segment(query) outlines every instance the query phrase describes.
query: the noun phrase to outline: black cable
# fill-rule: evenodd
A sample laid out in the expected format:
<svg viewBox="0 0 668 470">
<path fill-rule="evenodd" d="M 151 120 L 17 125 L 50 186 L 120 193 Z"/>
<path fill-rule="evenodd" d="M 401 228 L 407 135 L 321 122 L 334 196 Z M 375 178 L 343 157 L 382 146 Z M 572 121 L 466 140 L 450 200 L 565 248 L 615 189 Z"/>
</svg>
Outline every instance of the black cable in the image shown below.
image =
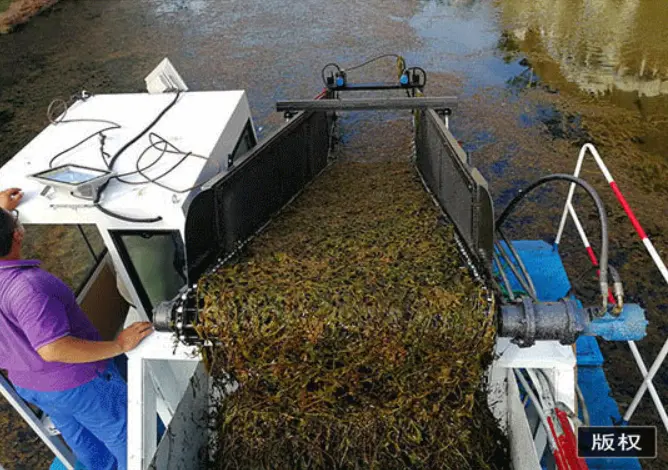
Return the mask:
<svg viewBox="0 0 668 470">
<path fill-rule="evenodd" d="M 78 97 L 77 95 L 73 95 L 70 99 L 70 103 L 60 98 L 54 99 L 49 105 L 47 109 L 47 118 L 51 124 L 58 125 L 64 123 L 87 122 L 100 123 L 121 127 L 118 123 L 109 120 L 93 118 L 89 118 L 65 119 L 71 103 L 75 102 Z M 54 109 L 54 105 L 62 103 L 63 111 L 59 116 L 55 116 L 56 111 Z M 84 101 L 88 98 L 82 98 Z"/>
<path fill-rule="evenodd" d="M 328 86 L 325 74 L 326 69 L 331 66 L 336 68 L 339 73 L 340 73 L 342 69 L 341 68 L 338 64 L 334 63 L 327 63 L 321 70 L 321 75 L 323 82 L 326 87 Z"/>
<path fill-rule="evenodd" d="M 603 309 L 607 310 L 608 286 L 608 248 L 609 244 L 608 235 L 608 224 L 606 212 L 602 201 L 594 188 L 585 181 L 579 178 L 566 174 L 553 174 L 541 178 L 531 184 L 517 195 L 511 201 L 496 221 L 496 227 L 500 228 L 519 203 L 530 193 L 535 189 L 547 183 L 554 181 L 567 181 L 579 185 L 587 192 L 594 202 L 596 206 L 600 222 L 601 230 L 600 271 L 600 283 L 601 295 L 603 299 Z"/>
<path fill-rule="evenodd" d="M 424 79 L 424 83 L 421 84 L 421 88 L 425 87 L 427 83 L 427 74 L 425 70 L 421 67 L 416 66 L 406 69 L 406 72 L 412 72 L 413 77 L 417 71 L 421 72 L 422 76 Z"/>
<path fill-rule="evenodd" d="M 121 128 L 121 125 L 113 121 L 103 119 L 89 118 L 65 119 L 70 106 L 79 96 L 73 95 L 70 99 L 70 103 L 60 98 L 53 100 L 49 105 L 47 109 L 47 117 L 51 124 L 56 125 L 71 123 L 79 123 L 83 122 L 90 123 L 101 123 L 109 126 L 90 135 L 76 144 L 52 157 L 49 163 L 49 167 L 52 168 L 54 163 L 57 159 L 75 149 L 98 134 L 101 138 L 100 147 L 100 153 L 105 164 L 108 168 L 107 158 L 108 154 L 104 150 L 104 142 L 106 138 L 104 132 Z M 56 112 L 54 107 L 58 104 L 62 104 L 63 111 L 59 116 L 55 116 Z M 81 98 L 85 100 L 86 98 Z"/>
<path fill-rule="evenodd" d="M 168 140 L 161 136 L 153 132 L 149 135 L 149 139 L 151 143 L 150 148 L 157 148 L 157 145 L 162 143 L 167 144 L 163 150 L 165 153 L 176 154 L 181 154 L 188 153 L 192 156 L 201 159 L 208 160 L 208 158 L 204 156 L 190 152 L 185 152 L 181 150 Z M 159 139 L 157 143 L 153 141 L 153 138 Z M 170 147 L 174 150 L 168 150 L 167 147 Z"/>
<path fill-rule="evenodd" d="M 113 212 L 105 208 L 98 204 L 94 204 L 94 206 L 103 213 L 117 219 L 128 222 L 147 223 L 154 223 L 162 220 L 162 217 L 159 216 L 154 218 L 133 218 L 121 215 Z M 87 201 L 91 201 L 89 199 L 78 196 L 70 191 L 70 195 L 75 198 Z"/>
<path fill-rule="evenodd" d="M 167 106 L 163 110 L 143 131 L 134 138 L 128 142 L 120 149 L 115 153 L 110 162 L 110 168 L 112 168 L 117 160 L 126 150 L 140 139 L 156 125 L 162 118 L 176 103 L 181 95 L 181 91 L 178 91 L 175 96 L 174 100 Z"/>
<path fill-rule="evenodd" d="M 141 173 L 138 169 L 117 175 L 113 178 L 120 182 L 129 185 L 139 185 L 144 184 L 148 181 L 144 180 L 136 181 L 130 181 L 122 179 L 128 176 L 133 176 Z M 158 163 L 167 152 L 163 149 L 158 157 L 152 163 L 141 169 L 145 171 L 149 169 Z M 153 148 L 158 148 L 151 140 L 151 145 L 145 148 L 139 156 L 137 160 L 138 163 L 141 162 L 144 156 L 147 152 Z M 149 139 L 156 134 L 151 133 L 149 136 Z"/>
<path fill-rule="evenodd" d="M 175 193 L 183 193 L 188 192 L 200 186 L 199 184 L 190 188 L 180 189 L 176 189 L 159 182 L 159 180 L 176 170 L 187 158 L 194 157 L 209 161 L 208 158 L 191 152 L 184 152 L 166 139 L 155 133 L 149 135 L 150 144 L 140 155 L 136 162 L 136 170 L 119 175 L 114 178 L 125 184 L 132 185 L 139 185 L 148 183 L 152 183 L 158 186 Z M 149 177 L 145 172 L 156 164 L 163 158 L 165 154 L 171 154 L 180 155 L 183 157 L 163 173 L 156 177 Z M 142 168 L 140 163 L 150 149 L 158 149 L 161 153 L 158 158 L 148 165 Z M 128 181 L 121 178 L 127 176 L 136 175 L 137 173 L 145 179 L 140 181 Z M 157 146 L 164 144 L 162 149 Z M 158 141 L 154 141 L 155 137 Z"/>
<path fill-rule="evenodd" d="M 160 221 L 163 219 L 160 215 L 153 218 L 137 218 L 125 216 L 111 211 L 105 208 L 98 203 L 94 206 L 103 213 L 109 216 L 123 221 L 135 223 L 155 223 Z"/>
<path fill-rule="evenodd" d="M 181 91 L 177 91 L 175 97 L 147 127 L 136 136 L 117 151 L 111 159 L 109 163 L 109 169 L 112 170 L 115 163 L 118 159 L 126 150 L 140 139 L 156 125 L 162 118 L 176 103 L 181 95 Z M 97 194 L 93 202 L 98 209 L 105 214 L 123 221 L 143 223 L 153 223 L 162 220 L 162 217 L 158 216 L 150 219 L 142 218 L 132 218 L 115 213 L 101 206 L 100 200 L 104 191 L 108 186 L 112 179 L 108 179 L 104 184 L 99 187 Z"/>
<path fill-rule="evenodd" d="M 397 54 L 387 53 L 388 54 L 383 54 L 372 58 L 360 64 L 345 69 L 346 71 L 350 71 L 358 69 L 370 64 L 378 60 L 388 57 L 392 57 L 396 59 L 401 59 L 402 57 L 401 56 Z"/>
<path fill-rule="evenodd" d="M 59 158 L 77 148 L 89 140 L 105 132 L 121 128 L 121 126 L 114 123 L 114 125 L 95 132 L 72 146 L 60 152 L 51 158 L 49 162 L 49 167 L 53 169 L 54 162 Z M 65 121 L 68 122 L 74 122 L 72 121 Z"/>
</svg>

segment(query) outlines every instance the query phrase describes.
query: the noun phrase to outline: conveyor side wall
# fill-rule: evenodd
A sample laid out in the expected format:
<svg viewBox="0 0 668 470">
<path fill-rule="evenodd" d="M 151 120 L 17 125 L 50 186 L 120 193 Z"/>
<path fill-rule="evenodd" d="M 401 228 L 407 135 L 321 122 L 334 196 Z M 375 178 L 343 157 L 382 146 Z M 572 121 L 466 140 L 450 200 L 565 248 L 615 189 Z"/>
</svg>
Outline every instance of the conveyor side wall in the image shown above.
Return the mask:
<svg viewBox="0 0 668 470">
<path fill-rule="evenodd" d="M 452 221 L 479 269 L 486 273 L 490 273 L 494 236 L 494 217 L 493 204 L 487 183 L 478 170 L 469 164 L 465 153 L 437 113 L 430 109 L 418 112 L 416 120 L 416 164 L 427 186 Z"/>
<path fill-rule="evenodd" d="M 206 270 L 231 253 L 260 229 L 282 208 L 326 167 L 330 142 L 332 115 L 323 111 L 299 113 L 281 128 L 242 157 L 232 170 L 216 177 L 206 184 L 203 191 L 196 196 L 189 208 L 185 225 L 186 256 L 189 284 L 194 283 Z"/>
</svg>

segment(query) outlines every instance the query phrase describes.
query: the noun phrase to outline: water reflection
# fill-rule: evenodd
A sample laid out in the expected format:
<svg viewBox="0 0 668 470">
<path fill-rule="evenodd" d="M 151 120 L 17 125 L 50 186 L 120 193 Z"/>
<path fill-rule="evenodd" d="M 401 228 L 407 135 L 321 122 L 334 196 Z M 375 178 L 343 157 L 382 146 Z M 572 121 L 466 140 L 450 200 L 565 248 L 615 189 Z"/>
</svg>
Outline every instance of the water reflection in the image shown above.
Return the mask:
<svg viewBox="0 0 668 470">
<path fill-rule="evenodd" d="M 560 75 L 567 81 L 577 85 L 581 90 L 598 95 L 618 91 L 635 93 L 642 97 L 654 97 L 668 94 L 668 32 L 668 2 L 651 0 L 497 0 L 501 23 L 509 39 L 516 42 L 516 47 L 535 56 L 534 65 L 544 79 L 555 79 Z"/>
<path fill-rule="evenodd" d="M 482 87 L 495 86 L 503 87 L 511 79 L 522 72 L 523 68 L 515 62 L 505 62 L 501 59 L 498 49 L 499 29 L 497 25 L 498 12 L 492 3 L 473 0 L 452 0 L 448 1 L 423 1 L 421 7 L 410 20 L 410 25 L 421 40 L 414 62 L 418 63 L 431 72 L 453 73 L 464 76 L 464 93 L 474 93 Z"/>
</svg>

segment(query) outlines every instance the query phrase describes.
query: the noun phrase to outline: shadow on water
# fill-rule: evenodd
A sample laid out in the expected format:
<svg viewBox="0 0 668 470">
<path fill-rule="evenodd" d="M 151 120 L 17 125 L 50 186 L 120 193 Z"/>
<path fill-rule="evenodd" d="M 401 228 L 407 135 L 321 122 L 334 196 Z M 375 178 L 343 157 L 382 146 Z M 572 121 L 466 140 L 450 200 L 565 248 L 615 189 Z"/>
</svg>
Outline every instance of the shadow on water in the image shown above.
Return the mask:
<svg viewBox="0 0 668 470">
<path fill-rule="evenodd" d="M 261 136 L 278 127 L 284 119 L 271 108 L 277 99 L 313 97 L 321 88 L 320 66 L 332 60 L 348 67 L 376 54 L 394 52 L 429 71 L 428 95 L 457 94 L 462 98 L 451 124 L 454 132 L 488 180 L 500 210 L 521 187 L 542 174 L 572 171 L 580 144 L 594 141 L 661 253 L 668 253 L 668 159 L 664 149 L 668 147 L 668 45 L 664 31 L 668 20 L 668 2 L 646 0 L 440 0 L 352 0 L 345 3 L 308 0 L 297 2 L 212 0 L 80 1 L 64 0 L 55 8 L 12 35 L 0 37 L 0 164 L 11 157 L 46 125 L 45 110 L 51 100 L 85 89 L 97 93 L 142 91 L 144 77 L 165 55 L 170 57 L 193 90 L 246 89 Z M 589 166 L 584 175 L 594 181 L 608 204 L 613 234 L 611 257 L 625 278 L 629 295 L 644 300 L 651 320 L 650 339 L 639 344 L 647 362 L 655 357 L 667 330 L 668 290 L 646 259 L 641 245 L 605 188 L 604 180 Z M 553 238 L 565 187 L 540 193 L 526 205 L 512 226 L 513 236 L 525 238 Z M 409 136 L 397 130 L 386 143 L 365 142 L 361 130 L 407 117 L 389 112 L 380 118 L 351 114 L 341 120 L 347 141 L 377 146 L 379 155 L 402 147 Z M 641 378 L 625 345 L 604 345 L 615 367 L 608 373 L 621 404 L 628 404 Z M 49 459 L 45 450 L 29 455 L 0 445 L 0 463 L 18 462 L 14 468 L 38 468 Z M 562 252 L 572 276 L 582 271 L 587 261 L 571 226 Z M 394 73 L 394 61 L 381 61 L 353 76 L 354 80 L 387 79 Z M 647 398 L 634 420 L 638 424 L 659 424 Z M 15 420 L 0 419 L 0 434 L 8 436 L 27 431 Z M 668 372 L 664 366 L 657 381 L 660 396 L 668 397 Z M 48 232 L 33 243 L 56 244 L 61 234 Z M 667 445 L 659 445 L 662 460 L 644 466 L 660 468 L 668 462 Z M 597 246 L 595 220 L 585 216 L 593 246 Z M 582 213 L 591 214 L 591 207 L 582 201 Z M 661 442 L 666 444 L 666 432 L 660 433 Z"/>
</svg>

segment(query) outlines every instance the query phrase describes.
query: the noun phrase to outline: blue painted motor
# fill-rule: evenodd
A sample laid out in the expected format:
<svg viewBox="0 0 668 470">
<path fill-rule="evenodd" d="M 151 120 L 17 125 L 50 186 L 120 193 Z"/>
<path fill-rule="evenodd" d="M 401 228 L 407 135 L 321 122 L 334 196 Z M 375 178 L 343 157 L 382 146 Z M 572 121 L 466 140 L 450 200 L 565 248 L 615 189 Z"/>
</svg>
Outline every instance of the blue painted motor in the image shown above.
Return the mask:
<svg viewBox="0 0 668 470">
<path fill-rule="evenodd" d="M 336 85 L 337 87 L 341 87 L 345 86 L 346 82 L 346 80 L 345 75 L 341 74 L 342 75 L 338 75 L 336 79 Z"/>
<path fill-rule="evenodd" d="M 585 327 L 584 334 L 588 336 L 597 336 L 609 341 L 638 341 L 643 339 L 647 335 L 646 331 L 648 324 L 645 315 L 645 311 L 638 304 L 625 304 L 619 316 L 614 316 L 608 313 L 601 317 L 593 318 Z"/>
</svg>

